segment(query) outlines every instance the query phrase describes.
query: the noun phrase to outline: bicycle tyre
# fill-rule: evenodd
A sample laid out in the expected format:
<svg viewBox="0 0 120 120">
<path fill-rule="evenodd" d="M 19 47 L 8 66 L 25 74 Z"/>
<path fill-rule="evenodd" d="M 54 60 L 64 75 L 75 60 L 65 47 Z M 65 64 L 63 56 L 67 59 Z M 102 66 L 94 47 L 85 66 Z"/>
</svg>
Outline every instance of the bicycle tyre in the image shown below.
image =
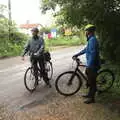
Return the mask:
<svg viewBox="0 0 120 120">
<path fill-rule="evenodd" d="M 30 74 L 32 74 L 33 75 L 34 79 L 35 79 L 35 78 L 32 72 L 32 69 L 34 68 L 30 67 L 26 70 L 24 77 L 24 84 L 26 88 L 29 92 L 32 92 L 36 90 L 37 85 L 37 81 L 35 80 L 34 85 L 34 87 L 32 88 L 29 87 L 27 83 L 27 75 L 30 70 Z"/>
<path fill-rule="evenodd" d="M 73 95 L 79 91 L 82 85 L 82 81 L 81 78 L 78 73 L 76 73 L 73 71 L 67 71 L 69 72 L 65 72 L 59 75 L 56 80 L 55 83 L 55 85 L 57 92 L 64 96 L 69 96 Z M 59 84 L 60 86 L 59 81 L 63 80 L 61 78 L 66 75 L 67 75 L 70 74 L 72 76 L 74 73 L 73 82 L 76 80 L 74 78 L 76 77 L 77 82 L 78 80 L 78 85 L 75 89 L 74 91 L 67 93 L 64 91 L 63 92 L 61 88 L 60 90 Z M 63 78 L 64 82 L 69 79 L 64 79 Z M 67 82 L 67 84 L 68 84 L 68 83 Z"/>
<path fill-rule="evenodd" d="M 46 61 L 45 66 L 46 71 L 47 70 L 49 80 L 51 80 L 53 75 L 53 69 L 52 62 L 50 61 Z M 47 63 L 47 67 L 46 69 L 46 65 Z M 49 73 L 50 70 L 51 73 Z"/>
<path fill-rule="evenodd" d="M 97 78 L 96 78 L 97 90 L 98 92 L 105 92 L 108 91 L 113 86 L 113 83 L 114 83 L 115 77 L 112 71 L 108 69 L 104 69 L 98 72 Z M 100 79 L 99 78 L 100 77 Z M 108 75 L 108 76 L 107 75 Z M 107 76 L 107 77 L 106 77 Z"/>
</svg>

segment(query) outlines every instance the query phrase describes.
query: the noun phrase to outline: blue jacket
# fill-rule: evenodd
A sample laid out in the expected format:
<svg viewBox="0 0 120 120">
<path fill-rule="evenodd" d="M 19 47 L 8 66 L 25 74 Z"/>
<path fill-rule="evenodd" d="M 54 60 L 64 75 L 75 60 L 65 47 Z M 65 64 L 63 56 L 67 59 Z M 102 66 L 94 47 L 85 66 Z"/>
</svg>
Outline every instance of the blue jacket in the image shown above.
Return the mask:
<svg viewBox="0 0 120 120">
<path fill-rule="evenodd" d="M 90 36 L 88 39 L 88 43 L 86 48 L 81 51 L 77 54 L 76 55 L 78 56 L 86 53 L 87 65 L 88 68 L 91 68 L 96 71 L 100 68 L 100 64 L 99 51 L 99 45 L 97 40 L 95 36 Z"/>
</svg>

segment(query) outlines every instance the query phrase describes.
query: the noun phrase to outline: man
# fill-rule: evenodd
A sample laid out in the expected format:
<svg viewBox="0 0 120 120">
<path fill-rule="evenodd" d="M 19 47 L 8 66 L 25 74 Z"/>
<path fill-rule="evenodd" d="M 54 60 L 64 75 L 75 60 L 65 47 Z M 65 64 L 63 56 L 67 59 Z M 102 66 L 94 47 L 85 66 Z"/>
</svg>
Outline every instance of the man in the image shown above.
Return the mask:
<svg viewBox="0 0 120 120">
<path fill-rule="evenodd" d="M 88 42 L 87 47 L 78 53 L 73 56 L 73 60 L 75 57 L 79 57 L 78 56 L 83 54 L 86 53 L 87 65 L 86 72 L 88 79 L 87 87 L 88 86 L 89 86 L 89 90 L 88 94 L 83 96 L 84 97 L 88 99 L 83 103 L 89 104 L 92 103 L 96 102 L 95 101 L 96 86 L 96 82 L 97 72 L 100 67 L 99 56 L 99 49 L 98 42 L 95 36 L 95 32 L 96 28 L 94 25 L 90 24 L 88 24 L 85 28 L 87 40 Z"/>
<path fill-rule="evenodd" d="M 49 88 L 50 86 L 49 79 L 46 71 L 45 71 L 44 56 L 43 51 L 44 53 L 44 47 L 45 47 L 43 38 L 38 36 L 39 31 L 38 28 L 34 28 L 30 31 L 32 32 L 32 37 L 28 42 L 25 47 L 24 51 L 22 55 L 22 59 L 24 60 L 24 55 L 29 52 L 30 58 L 30 60 L 33 66 L 35 78 L 37 82 L 38 85 L 38 66 L 37 64 L 38 62 L 41 69 L 41 74 L 43 77 L 43 79 L 48 86 L 49 84 Z"/>
</svg>

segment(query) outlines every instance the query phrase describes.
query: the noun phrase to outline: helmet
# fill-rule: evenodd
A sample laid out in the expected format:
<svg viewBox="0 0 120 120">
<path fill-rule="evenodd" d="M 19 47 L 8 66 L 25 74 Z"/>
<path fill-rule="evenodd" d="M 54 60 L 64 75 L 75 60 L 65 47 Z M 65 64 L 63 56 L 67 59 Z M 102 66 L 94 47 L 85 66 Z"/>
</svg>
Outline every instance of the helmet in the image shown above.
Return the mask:
<svg viewBox="0 0 120 120">
<path fill-rule="evenodd" d="M 85 26 L 85 31 L 87 31 L 94 32 L 96 29 L 96 27 L 94 26 L 95 25 L 89 24 Z"/>
<path fill-rule="evenodd" d="M 35 27 L 34 28 L 33 27 L 31 31 L 35 32 L 39 32 L 39 29 Z"/>
</svg>

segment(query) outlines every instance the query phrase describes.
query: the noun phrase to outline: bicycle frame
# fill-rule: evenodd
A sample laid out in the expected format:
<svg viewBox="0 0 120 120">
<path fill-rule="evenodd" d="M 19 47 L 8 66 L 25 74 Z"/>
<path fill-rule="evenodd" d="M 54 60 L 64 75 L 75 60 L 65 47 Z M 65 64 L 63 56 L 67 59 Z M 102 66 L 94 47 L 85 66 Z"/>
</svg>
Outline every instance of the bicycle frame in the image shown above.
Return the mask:
<svg viewBox="0 0 120 120">
<path fill-rule="evenodd" d="M 72 81 L 75 75 L 75 73 L 78 73 L 81 77 L 82 75 L 82 77 L 86 82 L 86 84 L 88 80 L 87 79 L 87 78 L 79 68 L 79 66 L 86 67 L 86 66 L 80 63 L 82 63 L 77 57 L 75 60 L 77 64 L 75 69 L 74 74 L 73 73 L 68 83 L 68 85 L 71 85 L 72 83 Z"/>
<path fill-rule="evenodd" d="M 87 66 L 82 63 L 79 58 L 73 57 L 73 59 L 76 63 L 74 70 L 64 72 L 60 74 L 57 78 L 55 83 L 56 89 L 60 94 L 67 96 L 75 94 L 81 88 L 83 82 L 83 87 L 84 85 L 86 89 L 87 88 L 89 87 L 88 81 L 88 77 L 86 76 L 81 68 L 86 68 Z M 96 82 L 97 91 L 99 91 L 99 93 L 103 91 L 105 91 L 109 89 L 113 84 L 114 80 L 114 76 L 112 72 L 108 69 L 102 69 L 104 70 L 99 70 L 97 76 L 98 74 L 98 76 L 103 74 L 103 76 L 105 72 L 106 74 L 106 72 L 110 74 L 107 75 L 110 75 L 111 79 L 110 80 L 111 82 L 107 87 L 104 83 L 102 84 L 100 84 L 104 81 L 100 81 L 104 78 L 101 79 L 101 76 L 100 79 L 97 79 Z M 64 92 L 63 89 L 62 90 L 59 86 L 59 82 L 58 81 L 60 80 L 67 80 L 65 84 L 69 87 L 70 86 L 74 85 L 76 82 L 77 80 L 77 86 L 78 84 L 77 88 L 75 85 L 76 88 L 76 91 L 70 92 L 68 91 Z M 66 77 L 66 78 L 64 77 L 68 75 L 70 77 Z M 64 86 L 63 86 L 64 88 L 66 87 Z M 70 88 L 69 88 L 70 90 L 72 89 Z M 105 85 L 105 87 L 103 86 Z M 106 82 L 106 79 L 105 80 Z"/>
<path fill-rule="evenodd" d="M 79 76 L 83 76 L 82 77 L 86 82 L 87 80 L 87 78 L 84 74 L 79 68 L 80 67 L 85 67 L 86 69 L 86 66 L 82 64 L 81 63 L 79 60 L 79 64 L 76 59 L 77 65 L 75 71 L 75 73 L 79 73 L 81 75 Z"/>
</svg>

